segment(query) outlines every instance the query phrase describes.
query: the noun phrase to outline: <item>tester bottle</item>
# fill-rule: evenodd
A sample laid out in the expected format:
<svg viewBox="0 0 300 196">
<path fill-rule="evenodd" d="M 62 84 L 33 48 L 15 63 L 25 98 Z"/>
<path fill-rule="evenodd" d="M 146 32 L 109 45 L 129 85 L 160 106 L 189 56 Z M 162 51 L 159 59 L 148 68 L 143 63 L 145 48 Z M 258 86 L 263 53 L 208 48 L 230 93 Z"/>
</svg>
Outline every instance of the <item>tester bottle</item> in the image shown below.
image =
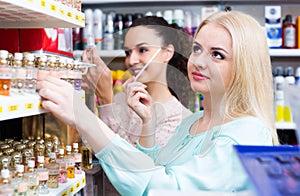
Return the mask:
<svg viewBox="0 0 300 196">
<path fill-rule="evenodd" d="M 12 180 L 12 184 L 14 185 L 15 189 L 15 195 L 20 196 L 25 196 L 27 191 L 28 185 L 27 181 L 24 177 L 24 165 L 20 164 L 18 165 L 16 165 L 16 172 L 13 179 Z"/>
<path fill-rule="evenodd" d="M 8 63 L 8 51 L 4 50 L 0 50 L 0 95 L 8 96 L 10 95 L 10 91 L 11 83 L 12 73 L 11 68 Z"/>
<path fill-rule="evenodd" d="M 66 167 L 67 169 L 66 160 L 64 154 L 64 150 L 65 149 L 61 148 L 60 147 L 58 157 L 56 161 L 60 166 L 59 172 L 59 176 L 58 179 L 59 183 L 66 183 L 67 181 L 67 174 Z"/>
</svg>

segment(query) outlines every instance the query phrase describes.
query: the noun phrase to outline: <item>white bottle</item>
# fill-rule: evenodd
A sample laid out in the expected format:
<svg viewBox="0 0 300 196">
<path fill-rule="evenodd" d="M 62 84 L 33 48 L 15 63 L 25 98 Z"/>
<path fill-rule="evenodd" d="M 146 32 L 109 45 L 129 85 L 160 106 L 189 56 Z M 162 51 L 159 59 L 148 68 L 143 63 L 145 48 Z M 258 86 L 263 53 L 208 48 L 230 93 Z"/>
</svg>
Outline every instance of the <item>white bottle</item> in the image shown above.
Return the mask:
<svg viewBox="0 0 300 196">
<path fill-rule="evenodd" d="M 100 50 L 102 49 L 103 35 L 103 24 L 102 22 L 103 14 L 102 10 L 98 9 L 95 9 L 93 15 L 93 19 L 94 25 L 93 29 L 94 33 L 95 44 L 98 50 Z"/>
<path fill-rule="evenodd" d="M 93 11 L 90 9 L 86 9 L 84 13 L 85 13 L 85 26 L 83 30 L 83 49 L 86 49 L 87 47 L 88 41 L 88 37 L 92 35 L 94 38 L 94 34 L 93 27 L 94 26 L 93 19 Z"/>
<path fill-rule="evenodd" d="M 105 29 L 104 33 L 103 48 L 105 50 L 113 50 L 114 48 L 114 35 L 113 37 L 114 31 L 114 26 L 113 13 L 108 13 L 106 19 Z"/>
<path fill-rule="evenodd" d="M 171 10 L 165 10 L 163 14 L 164 19 L 170 24 L 173 22 L 173 11 Z"/>
<path fill-rule="evenodd" d="M 184 13 L 182 9 L 176 9 L 174 10 L 173 19 L 173 23 L 176 23 L 179 27 L 183 28 L 184 26 Z"/>
</svg>

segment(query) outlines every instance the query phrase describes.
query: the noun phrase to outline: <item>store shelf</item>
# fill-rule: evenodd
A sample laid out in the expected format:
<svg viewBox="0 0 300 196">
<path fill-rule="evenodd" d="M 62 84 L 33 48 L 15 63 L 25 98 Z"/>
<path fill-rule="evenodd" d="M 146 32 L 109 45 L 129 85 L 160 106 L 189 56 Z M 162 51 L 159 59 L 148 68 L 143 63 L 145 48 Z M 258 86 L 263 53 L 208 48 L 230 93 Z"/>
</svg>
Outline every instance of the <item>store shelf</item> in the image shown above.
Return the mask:
<svg viewBox="0 0 300 196">
<path fill-rule="evenodd" d="M 271 58 L 272 57 L 300 57 L 300 49 L 271 49 L 269 50 Z M 100 50 L 99 53 L 100 57 L 125 57 L 125 54 L 123 50 Z M 78 57 L 82 55 L 82 51 L 81 50 L 77 50 L 75 51 L 74 52 L 74 57 Z"/>
<path fill-rule="evenodd" d="M 280 129 L 291 130 L 296 130 L 296 124 L 292 122 L 276 122 L 275 125 L 276 129 Z"/>
<path fill-rule="evenodd" d="M 86 183 L 86 177 L 84 172 L 81 174 L 76 174 L 75 178 L 73 179 L 68 179 L 68 182 L 66 183 L 59 183 L 59 188 L 55 189 L 49 189 L 50 192 L 47 194 L 43 194 L 43 196 L 72 196 L 78 192 L 83 188 L 85 187 Z"/>
<path fill-rule="evenodd" d="M 53 0 L 0 0 L 0 24 L 1 28 L 48 28 L 59 27 L 63 28 L 84 27 L 85 23 L 85 17 L 84 13 L 78 11 L 74 8 L 69 7 Z"/>
<path fill-rule="evenodd" d="M 269 52 L 270 52 L 270 56 L 273 57 L 300 57 L 300 49 L 270 49 Z"/>
<path fill-rule="evenodd" d="M 46 112 L 41 106 L 41 99 L 39 95 L 37 94 L 27 94 L 21 95 L 13 94 L 9 96 L 0 96 L 0 121 L 2 120 L 6 120 L 16 118 L 29 116 L 34 115 L 41 114 Z"/>
<path fill-rule="evenodd" d="M 125 57 L 125 54 L 123 50 L 101 50 L 98 52 L 100 57 L 107 58 Z M 77 50 L 73 53 L 74 55 L 75 60 L 76 58 L 81 57 L 83 51 L 81 50 Z"/>
<path fill-rule="evenodd" d="M 106 4 L 123 3 L 144 3 L 149 2 L 153 3 L 155 2 L 159 3 L 164 2 L 168 2 L 173 3 L 178 2 L 182 2 L 182 0 L 82 0 L 82 3 L 85 4 Z M 219 2 L 219 4 L 221 0 L 187 0 L 187 2 Z"/>
<path fill-rule="evenodd" d="M 5 120 L 23 117 L 41 114 L 47 112 L 47 111 L 42 108 L 41 103 L 41 98 L 37 93 L 33 94 L 25 93 L 21 95 L 17 94 L 12 94 L 9 96 L 1 96 L 0 94 L 0 121 Z M 82 90 L 79 92 L 82 99 L 83 100 L 85 100 L 85 92 Z"/>
</svg>

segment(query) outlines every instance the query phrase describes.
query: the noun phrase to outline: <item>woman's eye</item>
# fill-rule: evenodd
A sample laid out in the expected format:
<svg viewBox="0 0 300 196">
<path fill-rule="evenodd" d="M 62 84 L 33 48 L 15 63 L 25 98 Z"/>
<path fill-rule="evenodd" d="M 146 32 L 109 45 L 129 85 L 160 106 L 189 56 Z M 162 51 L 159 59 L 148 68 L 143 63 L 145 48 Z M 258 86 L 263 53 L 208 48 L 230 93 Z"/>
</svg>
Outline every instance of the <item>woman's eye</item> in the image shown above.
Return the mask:
<svg viewBox="0 0 300 196">
<path fill-rule="evenodd" d="M 131 52 L 129 51 L 123 51 L 125 52 L 125 56 L 130 56 Z"/>
<path fill-rule="evenodd" d="M 213 57 L 217 59 L 224 59 L 224 57 L 220 52 L 214 51 L 212 54 Z"/>
<path fill-rule="evenodd" d="M 200 46 L 196 45 L 194 45 L 193 48 L 192 48 L 194 53 L 200 53 L 202 51 Z"/>
<path fill-rule="evenodd" d="M 139 53 L 144 53 L 148 51 L 146 48 L 139 48 Z"/>
</svg>

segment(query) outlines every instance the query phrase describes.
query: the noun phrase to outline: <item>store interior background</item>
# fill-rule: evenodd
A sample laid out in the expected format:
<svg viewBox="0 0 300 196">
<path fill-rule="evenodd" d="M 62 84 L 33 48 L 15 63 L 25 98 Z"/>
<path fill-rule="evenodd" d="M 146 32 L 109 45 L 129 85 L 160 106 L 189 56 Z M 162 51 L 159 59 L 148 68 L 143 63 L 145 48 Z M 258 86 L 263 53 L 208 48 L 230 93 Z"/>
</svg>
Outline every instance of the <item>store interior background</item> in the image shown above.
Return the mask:
<svg viewBox="0 0 300 196">
<path fill-rule="evenodd" d="M 181 9 L 185 11 L 198 12 L 200 13 L 203 7 L 217 6 L 221 10 L 229 7 L 233 10 L 241 11 L 249 14 L 255 18 L 263 27 L 265 23 L 264 9 L 266 5 L 281 5 L 281 11 L 282 19 L 288 14 L 292 14 L 294 21 L 300 14 L 300 0 L 278 0 L 268 1 L 260 0 L 244 1 L 240 0 L 226 1 L 221 0 L 217 1 L 202 0 L 186 1 L 145 1 L 101 0 L 82 0 L 82 12 L 86 9 L 100 9 L 105 13 L 112 11 L 123 14 L 130 13 L 145 13 L 149 11 L 155 13 L 159 11 Z M 66 143 L 80 140 L 73 131 L 59 121 L 53 121 L 51 114 L 43 114 L 40 115 L 11 120 L 0 122 L 0 130 L 6 130 L 4 131 L 0 131 L 0 139 L 3 140 L 6 138 L 14 138 L 18 140 L 25 136 L 33 135 L 44 136 L 46 133 L 58 135 Z M 93 188 L 93 195 L 119 195 L 113 190 L 106 190 L 107 179 L 104 174 L 100 172 L 101 168 L 95 167 L 96 170 L 91 173 Z M 284 67 L 291 66 L 295 69 L 300 66 L 300 52 L 299 55 L 279 55 L 271 56 L 272 66 L 280 66 Z M 124 60 L 124 56 L 102 56 L 100 50 L 99 54 L 112 70 L 125 69 L 123 62 Z M 190 93 L 190 88 L 185 88 L 185 92 L 182 93 L 186 95 L 183 99 L 187 104 Z M 175 84 L 181 85 L 181 83 L 175 81 Z M 183 86 L 176 86 L 180 89 Z M 49 124 L 50 121 L 52 122 L 49 128 Z"/>
</svg>

